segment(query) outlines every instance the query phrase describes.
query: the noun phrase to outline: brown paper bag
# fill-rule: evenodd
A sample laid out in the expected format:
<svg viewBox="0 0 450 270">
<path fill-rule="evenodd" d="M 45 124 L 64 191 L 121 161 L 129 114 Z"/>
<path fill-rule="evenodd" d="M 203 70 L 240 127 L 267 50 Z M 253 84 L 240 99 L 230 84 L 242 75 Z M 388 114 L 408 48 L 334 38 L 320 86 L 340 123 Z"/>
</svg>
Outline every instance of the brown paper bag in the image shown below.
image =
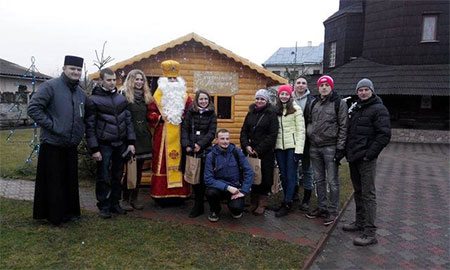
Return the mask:
<svg viewBox="0 0 450 270">
<path fill-rule="evenodd" d="M 273 184 L 271 188 L 272 195 L 273 194 L 275 194 L 279 192 L 280 188 L 280 178 L 279 167 L 274 167 Z"/>
<path fill-rule="evenodd" d="M 130 189 L 136 189 L 137 173 L 136 159 L 134 156 L 127 162 L 126 166 L 127 176 L 127 188 Z"/>
<path fill-rule="evenodd" d="M 196 156 L 191 156 L 187 155 L 186 157 L 185 172 L 184 177 L 186 182 L 187 182 L 194 185 L 200 183 L 200 178 L 201 162 L 201 158 L 197 158 Z"/>
<path fill-rule="evenodd" d="M 254 172 L 254 176 L 253 185 L 260 185 L 262 181 L 261 163 L 261 159 L 248 156 L 247 159 Z"/>
</svg>

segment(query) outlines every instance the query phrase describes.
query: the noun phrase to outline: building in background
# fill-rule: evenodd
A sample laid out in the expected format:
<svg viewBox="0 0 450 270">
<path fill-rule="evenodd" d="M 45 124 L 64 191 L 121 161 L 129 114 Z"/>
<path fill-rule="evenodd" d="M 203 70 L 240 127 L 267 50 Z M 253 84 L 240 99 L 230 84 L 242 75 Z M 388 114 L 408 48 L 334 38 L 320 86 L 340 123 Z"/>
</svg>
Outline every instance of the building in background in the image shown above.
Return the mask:
<svg viewBox="0 0 450 270">
<path fill-rule="evenodd" d="M 31 69 L 23 67 L 19 65 L 0 58 L 0 127 L 5 127 L 13 125 L 17 122 L 17 125 L 28 124 L 27 107 L 33 88 L 37 90 L 40 84 L 52 77 L 38 72 L 34 72 L 34 77 Z"/>
<path fill-rule="evenodd" d="M 300 47 L 281 47 L 268 59 L 263 63 L 263 67 L 270 71 L 287 79 L 292 83 L 299 75 L 304 75 L 313 78 L 319 77 L 323 72 L 322 64 L 324 48 L 322 43 L 317 46 L 312 46 L 312 42 L 308 40 L 308 46 Z"/>
<path fill-rule="evenodd" d="M 449 130 L 450 63 L 449 58 L 449 16 L 450 2 L 446 0 L 435 1 L 383 0 L 376 1 L 362 0 L 340 0 L 339 10 L 325 21 L 324 73 L 333 76 L 336 90 L 342 95 L 355 95 L 355 85 L 362 78 L 370 78 L 374 83 L 375 91 L 382 99 L 391 114 L 392 127 L 399 129 L 428 130 Z"/>
</svg>

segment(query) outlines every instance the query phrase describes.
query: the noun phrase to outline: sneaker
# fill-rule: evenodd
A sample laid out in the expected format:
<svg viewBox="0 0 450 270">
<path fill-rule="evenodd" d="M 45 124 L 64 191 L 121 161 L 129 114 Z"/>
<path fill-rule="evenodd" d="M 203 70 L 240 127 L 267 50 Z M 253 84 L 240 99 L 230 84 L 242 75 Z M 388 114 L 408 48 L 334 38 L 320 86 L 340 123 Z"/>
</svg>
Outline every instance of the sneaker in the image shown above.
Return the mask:
<svg viewBox="0 0 450 270">
<path fill-rule="evenodd" d="M 305 216 L 310 219 L 318 218 L 318 217 L 322 218 L 326 218 L 327 216 L 327 212 L 326 210 L 322 210 L 318 208 L 315 209 L 307 213 Z"/>
<path fill-rule="evenodd" d="M 130 203 L 132 207 L 133 208 L 137 210 L 142 210 L 144 209 L 144 205 L 141 202 L 137 201 L 133 201 Z"/>
<path fill-rule="evenodd" d="M 302 211 L 306 212 L 309 211 L 309 205 L 308 203 L 304 203 L 300 205 L 299 210 Z"/>
<path fill-rule="evenodd" d="M 234 215 L 232 212 L 231 214 L 234 219 L 238 219 L 242 218 L 243 214 L 242 211 L 240 214 Z"/>
<path fill-rule="evenodd" d="M 125 210 L 121 208 L 119 204 L 116 205 L 111 207 L 110 210 L 112 213 L 116 213 L 121 215 L 125 215 L 127 214 L 127 210 L 126 212 Z"/>
<path fill-rule="evenodd" d="M 121 204 L 121 208 L 126 211 L 133 211 L 133 208 L 131 204 L 129 203 L 131 202 L 126 201 L 122 201 Z"/>
<path fill-rule="evenodd" d="M 102 209 L 101 211 L 100 209 L 99 215 L 101 218 L 106 219 L 111 218 L 111 211 L 110 213 L 109 209 Z"/>
<path fill-rule="evenodd" d="M 211 212 L 209 216 L 208 215 L 208 220 L 211 222 L 215 222 L 219 221 L 219 215 L 215 212 Z"/>
<path fill-rule="evenodd" d="M 343 232 L 344 231 L 350 232 L 363 231 L 363 226 L 360 226 L 355 223 L 357 222 L 351 222 L 353 223 L 343 225 L 342 230 L 343 228 Z"/>
<path fill-rule="evenodd" d="M 357 246 L 364 246 L 373 245 L 378 243 L 377 238 L 374 236 L 369 236 L 365 234 L 361 235 L 363 236 L 358 237 L 353 240 L 353 244 Z"/>
<path fill-rule="evenodd" d="M 336 218 L 337 217 L 333 214 L 329 214 L 325 219 L 324 218 L 323 225 L 326 226 L 333 224 Z"/>
</svg>

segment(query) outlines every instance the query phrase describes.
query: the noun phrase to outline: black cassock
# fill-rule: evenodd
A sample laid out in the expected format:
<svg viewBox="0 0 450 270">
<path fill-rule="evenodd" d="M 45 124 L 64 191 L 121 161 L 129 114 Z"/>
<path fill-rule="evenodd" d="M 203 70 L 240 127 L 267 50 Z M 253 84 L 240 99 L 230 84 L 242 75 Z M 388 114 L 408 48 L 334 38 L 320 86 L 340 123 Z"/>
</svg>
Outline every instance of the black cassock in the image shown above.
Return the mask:
<svg viewBox="0 0 450 270">
<path fill-rule="evenodd" d="M 34 200 L 33 215 L 33 219 L 46 219 L 54 225 L 59 225 L 63 222 L 70 220 L 71 218 L 80 216 L 80 209 L 78 183 L 78 154 L 76 146 L 68 147 L 64 147 L 47 144 L 41 144 L 39 153 L 36 177 Z"/>
</svg>

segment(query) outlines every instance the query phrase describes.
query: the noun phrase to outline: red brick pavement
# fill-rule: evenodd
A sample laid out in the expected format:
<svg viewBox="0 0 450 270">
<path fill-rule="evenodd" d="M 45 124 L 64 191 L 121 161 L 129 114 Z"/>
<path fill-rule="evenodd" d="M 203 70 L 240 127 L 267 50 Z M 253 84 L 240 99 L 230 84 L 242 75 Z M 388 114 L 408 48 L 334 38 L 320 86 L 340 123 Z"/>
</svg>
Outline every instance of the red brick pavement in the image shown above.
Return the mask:
<svg viewBox="0 0 450 270">
<path fill-rule="evenodd" d="M 359 234 L 343 232 L 341 226 L 346 223 L 354 220 L 355 209 L 353 200 L 341 217 L 340 221 L 312 265 L 310 269 L 450 269 L 449 253 L 450 249 L 449 234 L 449 184 L 450 146 L 438 144 L 421 144 L 391 143 L 382 153 L 378 160 L 377 176 L 376 180 L 378 209 L 377 213 L 378 239 L 378 245 L 367 247 L 357 247 L 353 245 L 351 240 Z"/>
</svg>

